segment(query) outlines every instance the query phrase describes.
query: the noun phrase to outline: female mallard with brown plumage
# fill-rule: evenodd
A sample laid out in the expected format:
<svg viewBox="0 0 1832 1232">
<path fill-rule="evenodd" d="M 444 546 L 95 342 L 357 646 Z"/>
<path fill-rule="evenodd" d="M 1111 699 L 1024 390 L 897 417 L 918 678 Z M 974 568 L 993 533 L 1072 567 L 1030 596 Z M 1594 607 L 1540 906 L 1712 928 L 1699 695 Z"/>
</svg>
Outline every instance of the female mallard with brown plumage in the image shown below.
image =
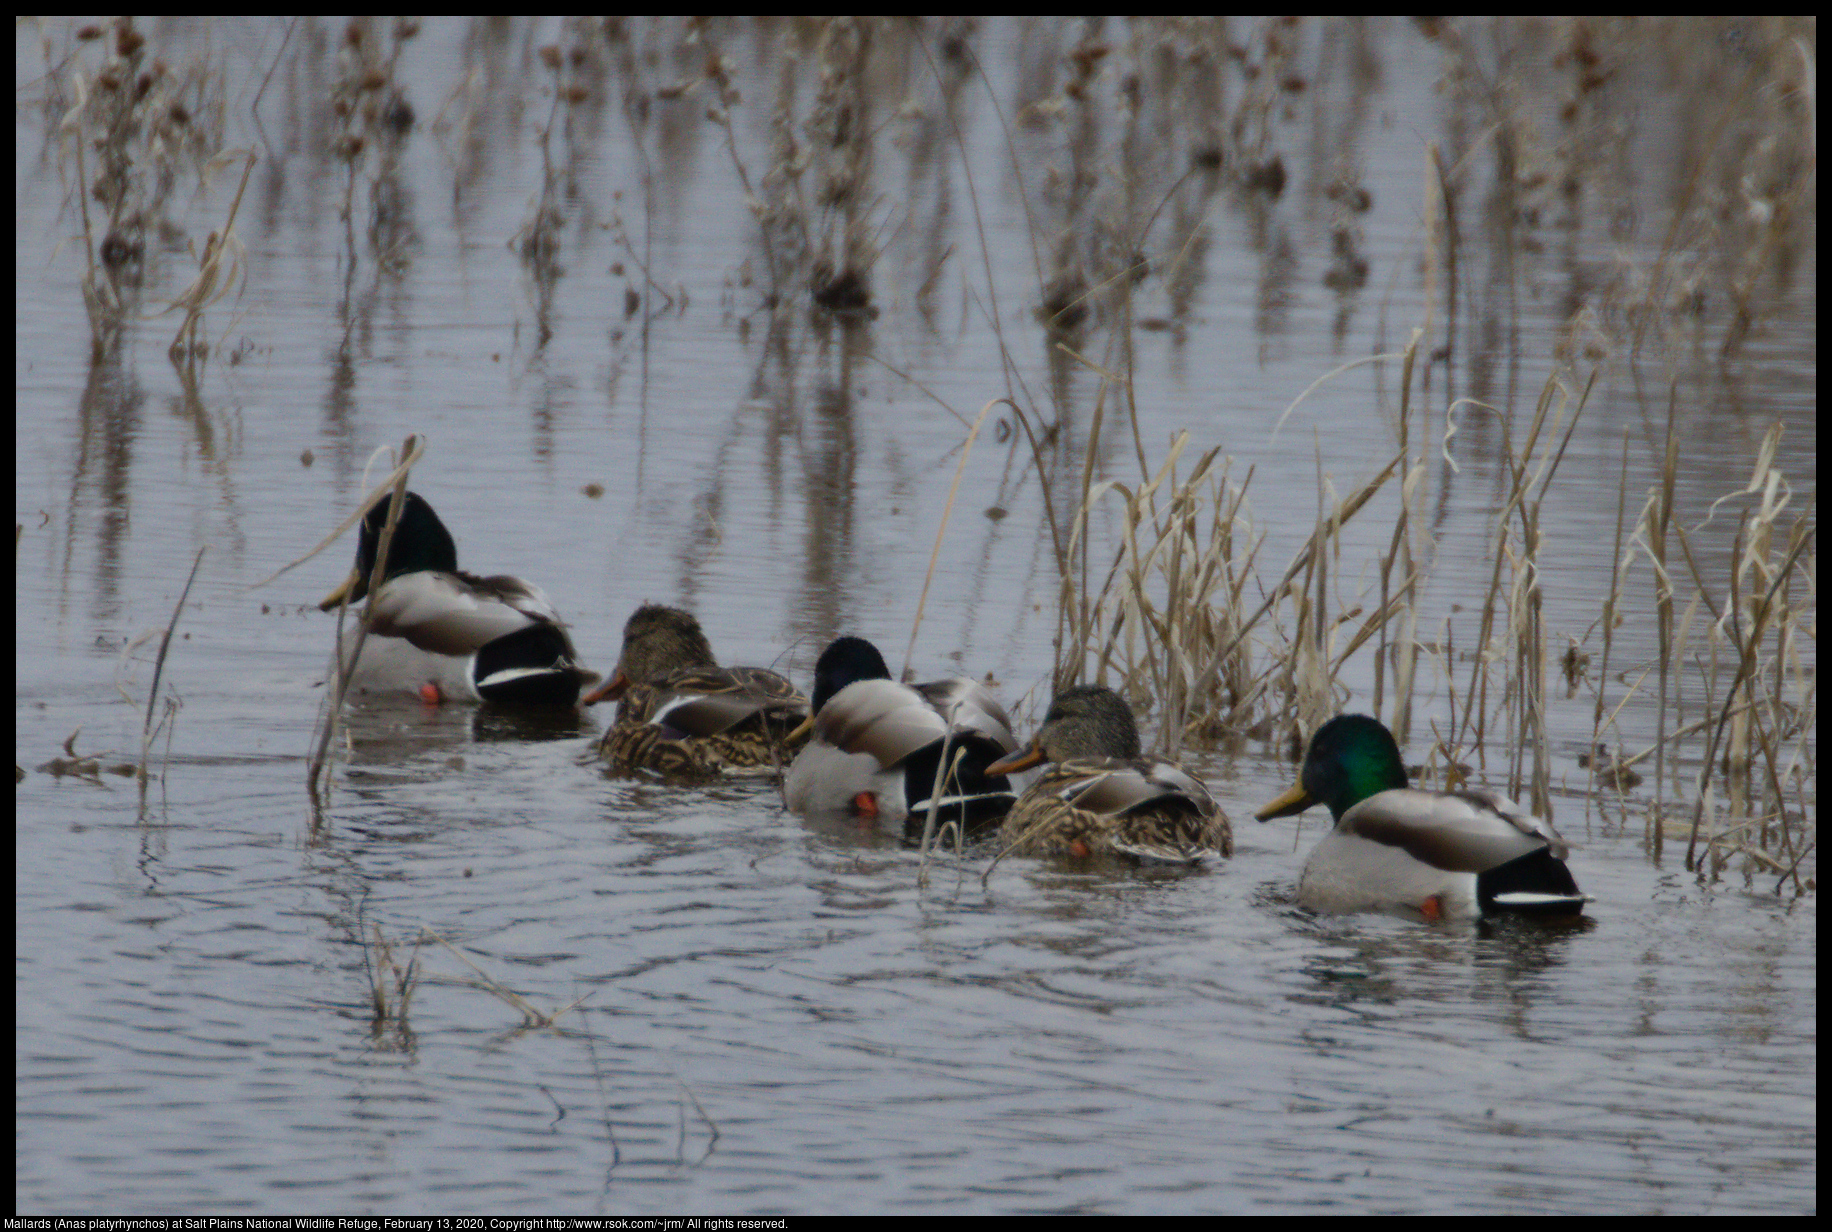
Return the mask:
<svg viewBox="0 0 1832 1232">
<path fill-rule="evenodd" d="M 1015 854 L 1088 856 L 1116 852 L 1148 860 L 1192 862 L 1203 856 L 1232 854 L 1230 823 L 1202 783 L 1172 762 L 1143 755 L 1136 721 L 1127 703 L 1110 688 L 1080 685 L 1057 694 L 1029 748 L 988 767 L 988 773 L 1014 773 L 1045 762 L 1054 763 L 1021 797 L 1001 825 L 1001 839 Z"/>
<path fill-rule="evenodd" d="M 792 810 L 805 814 L 839 813 L 891 821 L 926 822 L 932 797 L 939 820 L 960 820 L 969 827 L 1002 817 L 1016 798 L 1006 777 L 987 773 L 988 765 L 1018 748 L 1005 711 L 980 683 L 963 677 L 912 685 L 894 681 L 879 651 L 867 640 L 851 636 L 838 638 L 825 649 L 816 664 L 810 737 L 790 767 L 784 783 L 784 799 Z M 934 789 L 944 753 L 949 771 L 937 796 Z"/>
<path fill-rule="evenodd" d="M 1546 821 L 1530 814 L 1505 797 L 1482 791 L 1433 792 L 1410 788 L 1396 741 L 1383 724 L 1365 715 L 1341 715 L 1326 722 L 1312 737 L 1302 765 L 1299 783 L 1255 814 L 1260 821 L 1297 813 L 1318 802 L 1328 805 L 1336 824 L 1307 858 L 1299 883 L 1299 905 L 1323 913 L 1385 911 L 1431 920 L 1505 912 L 1563 915 L 1579 914 L 1588 897 L 1580 892 L 1565 862 L 1569 849 Z"/>
<path fill-rule="evenodd" d="M 771 768 L 785 763 L 794 750 L 789 737 L 808 715 L 807 701 L 786 678 L 760 667 L 720 667 L 696 619 L 684 610 L 645 604 L 626 622 L 621 656 L 612 678 L 584 699 L 586 705 L 607 699 L 620 700 L 615 720 L 600 742 L 599 753 L 614 769 L 624 772 L 646 770 L 671 778 L 703 778 L 728 772 Z"/>
<path fill-rule="evenodd" d="M 582 667 L 564 627 L 544 593 L 536 585 L 514 576 L 481 577 L 458 570 L 455 540 L 428 503 L 414 492 L 407 492 L 371 608 L 370 631 L 353 672 L 352 685 L 359 690 L 416 692 L 429 703 L 460 699 L 519 705 L 571 706 L 578 702 L 581 689 L 600 678 Z M 390 502 L 384 497 L 362 519 L 355 571 L 319 605 L 325 611 L 366 598 Z"/>
</svg>

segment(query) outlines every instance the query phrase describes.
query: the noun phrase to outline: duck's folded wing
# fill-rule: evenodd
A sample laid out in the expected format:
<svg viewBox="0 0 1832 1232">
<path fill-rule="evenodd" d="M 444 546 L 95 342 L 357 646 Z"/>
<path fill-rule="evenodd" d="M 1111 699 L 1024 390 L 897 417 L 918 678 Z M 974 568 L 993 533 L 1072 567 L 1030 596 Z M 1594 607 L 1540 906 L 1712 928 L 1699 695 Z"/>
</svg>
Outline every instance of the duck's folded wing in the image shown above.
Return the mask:
<svg viewBox="0 0 1832 1232">
<path fill-rule="evenodd" d="M 949 725 L 917 689 L 888 680 L 864 680 L 847 685 L 825 703 L 815 721 L 815 739 L 852 754 L 869 754 L 883 767 L 896 765 L 912 754 L 945 737 Z"/>
<path fill-rule="evenodd" d="M 460 571 L 455 576 L 470 587 L 480 598 L 497 601 L 524 614 L 533 620 L 564 625 L 551 601 L 541 587 L 525 579 L 510 575 L 496 575 L 483 577 Z"/>
<path fill-rule="evenodd" d="M 678 671 L 649 686 L 633 686 L 626 695 L 624 709 L 641 716 L 647 722 L 664 725 L 687 737 L 703 737 L 722 734 L 762 714 L 787 727 L 792 727 L 806 715 L 806 701 L 785 678 L 760 668 L 714 668 Z"/>
<path fill-rule="evenodd" d="M 453 574 L 421 570 L 389 580 L 375 596 L 372 633 L 402 638 L 424 651 L 455 656 L 467 656 L 500 637 L 528 626 L 535 618 L 498 598 L 479 593 Z"/>
<path fill-rule="evenodd" d="M 1196 812 L 1214 812 L 1217 806 L 1201 782 L 1173 764 L 1167 762 L 1106 760 L 1064 762 L 1037 784 L 1039 791 L 1056 789 L 1063 799 L 1077 808 L 1114 817 L 1151 804 L 1177 802 Z M 1060 788 L 1054 788 L 1053 780 L 1060 780 Z"/>
<path fill-rule="evenodd" d="M 721 734 L 750 719 L 769 708 L 765 701 L 740 694 L 692 694 L 672 696 L 662 701 L 649 716 L 650 722 L 669 727 L 688 737 L 700 737 Z M 789 717 L 787 724 L 793 726 L 794 719 Z"/>
<path fill-rule="evenodd" d="M 976 681 L 961 676 L 912 686 L 946 721 L 952 722 L 956 730 L 978 732 L 999 744 L 1008 752 L 1015 751 L 1019 745 L 1008 714 L 987 689 Z"/>
<path fill-rule="evenodd" d="M 1556 857 L 1564 857 L 1564 846 L 1542 820 L 1524 812 L 1505 798 L 1484 793 L 1438 793 L 1412 789 L 1393 789 L 1372 795 L 1345 813 L 1335 831 L 1404 851 L 1416 860 L 1445 871 L 1481 873 L 1548 846 Z"/>
<path fill-rule="evenodd" d="M 806 714 L 808 705 L 806 697 L 798 691 L 788 679 L 773 671 L 757 667 L 736 666 L 719 670 L 732 682 L 732 690 L 750 695 L 760 702 L 787 703 Z"/>
</svg>

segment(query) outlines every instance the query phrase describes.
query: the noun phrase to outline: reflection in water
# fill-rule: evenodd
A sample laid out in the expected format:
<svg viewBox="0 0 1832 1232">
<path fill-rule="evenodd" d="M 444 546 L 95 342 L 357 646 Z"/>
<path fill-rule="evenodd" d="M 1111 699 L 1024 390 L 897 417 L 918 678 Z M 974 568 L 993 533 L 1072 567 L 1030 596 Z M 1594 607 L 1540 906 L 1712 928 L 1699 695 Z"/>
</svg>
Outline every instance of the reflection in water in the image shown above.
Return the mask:
<svg viewBox="0 0 1832 1232">
<path fill-rule="evenodd" d="M 1420 998 L 1461 1006 L 1471 1002 L 1500 1009 L 1499 1021 L 1511 1024 L 1524 1038 L 1531 1027 L 1519 1017 L 1530 1011 L 1549 974 L 1573 961 L 1572 944 L 1576 937 L 1599 926 L 1594 918 L 1572 916 L 1554 920 L 1513 917 L 1487 918 L 1445 927 L 1424 940 L 1377 924 L 1371 928 L 1345 928 L 1337 921 L 1305 921 L 1303 927 L 1328 947 L 1306 961 L 1305 974 L 1316 986 L 1306 1000 L 1357 1013 L 1364 1007 L 1387 1008 Z M 1420 970 L 1455 976 L 1450 982 L 1418 984 Z"/>
<path fill-rule="evenodd" d="M 804 568 L 801 609 L 797 614 L 797 632 L 819 644 L 841 632 L 855 617 L 845 608 L 861 586 L 875 582 L 870 568 L 855 560 L 854 521 L 856 496 L 855 473 L 858 461 L 853 409 L 848 394 L 852 347 L 842 347 L 840 362 L 841 380 L 837 386 L 824 386 L 816 391 L 808 443 L 803 453 L 803 493 L 806 504 Z"/>
<path fill-rule="evenodd" d="M 571 741 L 581 736 L 594 736 L 597 731 L 596 723 L 583 712 L 561 708 L 496 707 L 486 705 L 476 709 L 471 716 L 471 740 L 480 743 Z"/>
<path fill-rule="evenodd" d="M 70 498 L 64 526 L 67 553 L 89 534 L 79 534 L 78 511 L 86 506 L 94 509 L 95 567 L 92 601 L 93 617 L 98 624 L 113 624 L 119 617 L 120 566 L 131 510 L 127 499 L 144 395 L 139 383 L 121 366 L 119 349 L 113 347 L 90 368 L 89 380 L 78 407 L 81 426 L 70 478 Z"/>
<path fill-rule="evenodd" d="M 463 758 L 468 744 L 509 745 L 575 741 L 598 734 L 598 726 L 588 713 L 577 709 L 477 706 L 457 704 L 427 705 L 414 698 L 379 694 L 351 702 L 346 722 L 349 733 L 346 762 L 351 766 L 400 767 L 430 758 Z"/>
</svg>

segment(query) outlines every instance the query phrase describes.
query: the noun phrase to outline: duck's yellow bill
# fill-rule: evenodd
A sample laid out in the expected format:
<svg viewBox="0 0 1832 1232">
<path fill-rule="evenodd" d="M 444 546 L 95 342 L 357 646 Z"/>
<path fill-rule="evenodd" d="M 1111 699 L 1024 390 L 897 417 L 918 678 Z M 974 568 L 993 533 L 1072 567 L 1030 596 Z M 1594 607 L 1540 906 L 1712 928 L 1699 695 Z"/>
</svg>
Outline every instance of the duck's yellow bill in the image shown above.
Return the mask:
<svg viewBox="0 0 1832 1232">
<path fill-rule="evenodd" d="M 1300 812 L 1318 801 L 1299 783 L 1289 789 L 1279 797 L 1254 814 L 1255 818 L 1262 822 Z"/>
<path fill-rule="evenodd" d="M 347 578 L 335 589 L 320 602 L 320 610 L 327 611 L 334 609 L 345 603 L 352 603 L 361 598 L 361 588 L 364 580 L 359 570 L 353 569 Z"/>
</svg>

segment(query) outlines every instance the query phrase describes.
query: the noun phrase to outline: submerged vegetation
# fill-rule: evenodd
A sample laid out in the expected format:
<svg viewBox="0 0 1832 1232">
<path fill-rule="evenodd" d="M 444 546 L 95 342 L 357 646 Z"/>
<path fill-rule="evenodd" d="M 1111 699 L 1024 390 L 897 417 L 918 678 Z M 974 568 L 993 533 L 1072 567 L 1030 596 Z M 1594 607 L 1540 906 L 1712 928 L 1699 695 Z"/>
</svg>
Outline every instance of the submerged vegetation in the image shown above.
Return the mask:
<svg viewBox="0 0 1832 1232">
<path fill-rule="evenodd" d="M 541 157 L 541 185 L 512 237 L 545 346 L 569 263 L 608 235 L 624 294 L 604 315 L 637 331 L 691 304 L 684 278 L 656 266 L 651 225 L 673 161 L 709 133 L 745 207 L 751 257 L 729 273 L 720 309 L 786 352 L 791 329 L 880 361 L 863 334 L 884 313 L 990 331 L 1004 359 L 1002 442 L 1037 481 L 1056 585 L 1054 690 L 1085 682 L 1113 686 L 1145 717 L 1161 753 L 1258 741 L 1293 758 L 1322 721 L 1349 705 L 1368 707 L 1424 755 L 1424 775 L 1453 787 L 1477 771 L 1549 814 L 1557 782 L 1553 730 L 1583 730 L 1585 782 L 1565 782 L 1713 878 L 1734 864 L 1797 892 L 1811 888 L 1816 807 L 1816 490 L 1779 465 L 1782 423 L 1745 425 L 1762 442 L 1745 485 L 1701 496 L 1684 472 L 1697 422 L 1742 414 L 1734 373 L 1816 259 L 1815 24 L 1811 19 L 1418 19 L 1403 31 L 1411 71 L 1435 73 L 1449 120 L 1419 156 L 1416 228 L 1394 270 L 1369 263 L 1373 176 L 1360 160 L 1381 65 L 1370 20 L 1027 19 L 996 49 L 978 19 L 570 19 L 539 44 L 521 27 L 476 23 L 447 94 L 415 103 L 399 70 L 422 34 L 418 22 L 289 23 L 264 47 L 260 91 L 278 74 L 293 90 L 285 137 L 266 135 L 262 92 L 247 101 L 263 152 L 228 148 L 231 103 L 218 50 L 185 61 L 132 21 L 46 30 L 39 98 L 85 256 L 81 290 L 98 358 L 153 304 L 184 313 L 172 356 L 194 376 L 212 354 L 202 316 L 250 275 L 235 223 L 258 164 L 301 142 L 339 170 L 348 331 L 357 332 L 366 277 L 395 277 L 419 244 L 403 158 L 418 133 L 436 142 L 460 202 L 525 105 Z M 1147 442 L 1137 403 L 1142 335 L 1195 335 L 1218 213 L 1231 212 L 1272 271 L 1295 263 L 1274 218 L 1288 192 L 1302 198 L 1329 251 L 1320 276 L 1346 320 L 1363 295 L 1377 299 L 1379 354 L 1344 365 L 1323 361 L 1277 423 L 1357 442 L 1355 472 L 1338 482 L 1317 449 L 1314 519 L 1294 551 L 1252 506 L 1269 477 L 1251 450 L 1194 421 L 1167 443 Z M 1616 510 L 1608 590 L 1589 595 L 1543 524 L 1546 509 L 1607 500 Z M 1488 489 L 1482 575 L 1451 591 L 1440 515 L 1448 490 Z M 1620 440 L 1614 491 L 1579 490 L 1566 465 L 1581 427 Z M 1015 199 L 1029 249 L 1022 280 L 996 264 L 985 219 L 998 192 Z M 967 116 L 991 108 L 1010 178 L 987 184 L 967 149 Z M 1522 308 L 1555 263 L 1572 269 L 1557 331 L 1535 333 Z M 589 171 L 612 128 L 632 143 L 631 187 L 600 195 Z M 1361 410 L 1311 413 L 1325 391 L 1372 379 Z M 232 200 L 208 197 L 212 170 L 242 163 Z M 196 274 L 148 273 L 161 254 L 191 249 Z M 1619 245 L 1614 263 L 1595 263 L 1578 238 L 1601 232 Z M 1039 348 L 1051 379 L 1033 390 L 1017 357 Z M 1671 153 L 1649 157 L 1650 97 Z M 213 206 L 206 239 L 197 243 L 182 215 Z M 1254 310 L 1284 312 L 1269 272 Z M 1595 425 L 1602 390 L 1627 412 Z M 187 280 L 160 305 L 146 288 Z"/>
</svg>

